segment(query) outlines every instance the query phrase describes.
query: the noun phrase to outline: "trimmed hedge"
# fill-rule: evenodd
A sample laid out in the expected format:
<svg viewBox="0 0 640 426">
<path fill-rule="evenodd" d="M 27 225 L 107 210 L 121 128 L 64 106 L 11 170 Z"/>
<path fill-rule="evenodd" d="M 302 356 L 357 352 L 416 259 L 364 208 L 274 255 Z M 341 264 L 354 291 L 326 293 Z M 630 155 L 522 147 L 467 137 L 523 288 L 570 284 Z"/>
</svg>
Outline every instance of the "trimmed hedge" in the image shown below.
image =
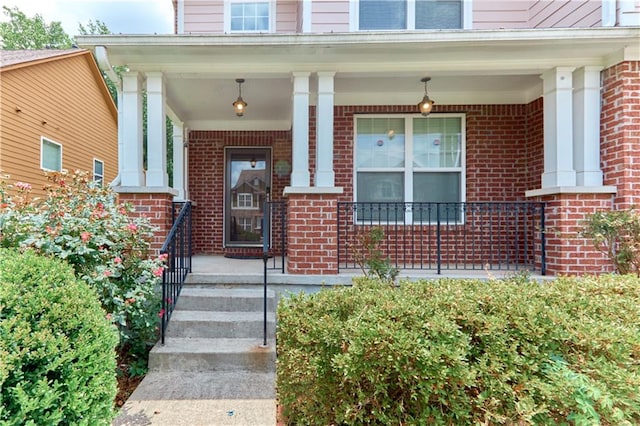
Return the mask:
<svg viewBox="0 0 640 426">
<path fill-rule="evenodd" d="M 312 295 L 298 294 L 281 302 L 278 312 L 278 356 L 277 383 L 278 397 L 288 424 L 364 424 L 640 424 L 640 282 L 636 276 L 603 276 L 598 278 L 561 278 L 553 282 L 541 284 L 516 278 L 504 281 L 455 280 L 447 279 L 402 284 L 397 289 L 374 281 L 364 281 L 351 288 L 327 290 Z"/>
<path fill-rule="evenodd" d="M 0 257 L 0 425 L 108 425 L 114 417 L 113 403 L 117 388 L 115 372 L 115 348 L 118 341 L 117 331 L 106 318 L 95 293 L 87 284 L 76 279 L 70 266 L 57 260 L 40 257 L 30 252 L 20 254 L 15 251 L 1 249 Z"/>
</svg>

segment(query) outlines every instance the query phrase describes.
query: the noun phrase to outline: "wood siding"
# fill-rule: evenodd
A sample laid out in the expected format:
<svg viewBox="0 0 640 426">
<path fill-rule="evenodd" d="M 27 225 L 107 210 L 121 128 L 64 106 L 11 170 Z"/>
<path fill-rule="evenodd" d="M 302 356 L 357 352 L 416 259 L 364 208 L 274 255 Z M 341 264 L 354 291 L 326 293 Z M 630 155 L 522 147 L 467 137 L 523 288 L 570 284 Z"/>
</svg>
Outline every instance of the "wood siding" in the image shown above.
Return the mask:
<svg viewBox="0 0 640 426">
<path fill-rule="evenodd" d="M 526 28 L 552 28 L 591 27 L 600 26 L 602 22 L 602 2 L 598 0 L 514 0 L 509 1 L 477 0 L 473 2 L 473 29 L 492 29 L 505 28 L 509 29 Z"/>
<path fill-rule="evenodd" d="M 0 101 L 0 169 L 2 173 L 10 175 L 9 183 L 20 181 L 32 184 L 35 193 L 43 194 L 42 187 L 47 181 L 41 166 L 41 137 L 63 145 L 62 168 L 71 171 L 86 170 L 93 174 L 93 158 L 104 161 L 104 177 L 106 184 L 114 179 L 118 172 L 117 133 L 117 112 L 90 52 L 84 51 L 80 54 L 54 58 L 37 64 L 3 69 L 0 73 L 2 95 Z"/>
<path fill-rule="evenodd" d="M 208 1 L 204 0 L 184 0 L 184 30 L 185 34 L 210 33 L 224 33 L 224 2 L 219 0 Z"/>
<path fill-rule="evenodd" d="M 299 15 L 298 14 L 298 0 L 277 0 L 276 5 L 276 32 L 281 33 L 293 33 L 297 32 L 298 28 Z"/>
<path fill-rule="evenodd" d="M 349 32 L 349 16 L 350 8 L 348 0 L 314 0 L 312 6 L 312 17 L 311 32 L 315 33 L 332 32 Z"/>
</svg>

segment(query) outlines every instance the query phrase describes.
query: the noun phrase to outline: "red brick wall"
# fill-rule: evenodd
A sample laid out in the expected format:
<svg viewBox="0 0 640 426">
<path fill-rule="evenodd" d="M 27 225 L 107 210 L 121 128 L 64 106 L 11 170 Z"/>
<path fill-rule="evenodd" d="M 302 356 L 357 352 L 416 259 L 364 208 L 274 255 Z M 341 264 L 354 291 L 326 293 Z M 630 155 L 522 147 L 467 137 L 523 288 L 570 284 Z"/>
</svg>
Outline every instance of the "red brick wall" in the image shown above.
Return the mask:
<svg viewBox="0 0 640 426">
<path fill-rule="evenodd" d="M 601 119 L 601 162 L 604 175 L 604 185 L 616 185 L 617 193 L 614 203 L 616 209 L 626 209 L 640 204 L 640 61 L 634 62 L 624 62 L 603 71 L 603 93 Z"/>
<path fill-rule="evenodd" d="M 172 209 L 173 195 L 161 193 L 119 193 L 119 201 L 123 203 L 130 203 L 135 209 L 134 215 L 148 218 L 153 226 L 159 227 L 159 231 L 155 233 L 153 241 L 151 245 L 152 256 L 157 256 L 172 226 L 172 216 L 171 218 Z"/>
<path fill-rule="evenodd" d="M 326 194 L 289 194 L 288 199 L 288 219 L 287 223 L 288 245 L 287 272 L 294 274 L 338 274 L 337 261 L 337 208 L 336 195 Z"/>
<path fill-rule="evenodd" d="M 193 218 L 193 253 L 224 254 L 223 243 L 224 231 L 223 227 L 224 209 L 224 147 L 272 147 L 272 166 L 280 160 L 287 160 L 291 165 L 291 131 L 190 131 L 188 140 L 189 158 L 189 181 L 188 186 L 191 199 L 194 203 Z M 271 189 L 272 200 L 283 200 L 282 193 L 284 188 L 289 182 L 289 176 L 279 176 L 273 173 Z M 229 250 L 234 254 L 241 255 L 245 251 Z"/>
<path fill-rule="evenodd" d="M 548 274 L 561 275 L 612 272 L 612 267 L 604 255 L 597 251 L 589 240 L 579 237 L 579 233 L 582 229 L 582 223 L 587 216 L 597 211 L 607 210 L 611 209 L 611 194 L 559 194 L 541 198 L 547 203 L 546 208 L 545 236 L 546 240 L 546 262 Z"/>
<path fill-rule="evenodd" d="M 465 113 L 467 120 L 467 190 L 466 201 L 524 201 L 525 190 L 539 187 L 540 176 L 542 172 L 542 99 L 527 105 L 453 105 L 435 106 L 434 113 L 443 112 Z M 291 162 L 291 132 L 275 131 L 244 132 L 236 131 L 191 131 L 189 137 L 189 187 L 191 199 L 196 203 L 194 210 L 194 253 L 223 253 L 223 224 L 224 146 L 273 146 L 273 165 L 281 158 Z M 415 105 L 400 106 L 336 106 L 334 110 L 334 168 L 337 186 L 344 188 L 344 193 L 339 197 L 339 201 L 353 201 L 353 132 L 354 114 L 373 114 L 416 113 Z M 309 158 L 312 183 L 315 166 L 316 131 L 315 106 L 310 108 L 309 139 Z M 274 177 L 272 188 L 273 200 L 281 199 L 282 190 L 289 182 L 289 177 Z"/>
</svg>

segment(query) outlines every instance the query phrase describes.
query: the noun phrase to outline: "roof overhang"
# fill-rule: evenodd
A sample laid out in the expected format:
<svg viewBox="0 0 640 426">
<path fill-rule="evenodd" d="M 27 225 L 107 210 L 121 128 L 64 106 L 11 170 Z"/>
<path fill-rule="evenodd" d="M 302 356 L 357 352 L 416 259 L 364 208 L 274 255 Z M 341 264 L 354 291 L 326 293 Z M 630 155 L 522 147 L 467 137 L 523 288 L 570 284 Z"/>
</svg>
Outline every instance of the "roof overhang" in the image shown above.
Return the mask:
<svg viewBox="0 0 640 426">
<path fill-rule="evenodd" d="M 508 30 L 459 30 L 314 34 L 206 35 L 125 35 L 79 36 L 76 41 L 83 47 L 94 50 L 100 46 L 105 46 L 110 64 L 125 66 L 131 71 L 165 73 L 168 106 L 188 127 L 196 129 L 289 129 L 291 121 L 292 72 L 335 72 L 335 101 L 337 105 L 414 104 L 422 97 L 423 85 L 419 78 L 430 75 L 429 94 L 439 104 L 491 104 L 526 103 L 541 96 L 541 74 L 550 68 L 593 66 L 604 68 L 623 61 L 640 59 L 640 28 L 611 28 Z M 237 96 L 237 86 L 234 79 L 244 77 L 243 96 L 250 106 L 242 120 L 234 116 L 231 105 Z M 312 93 L 315 84 L 312 73 Z"/>
</svg>

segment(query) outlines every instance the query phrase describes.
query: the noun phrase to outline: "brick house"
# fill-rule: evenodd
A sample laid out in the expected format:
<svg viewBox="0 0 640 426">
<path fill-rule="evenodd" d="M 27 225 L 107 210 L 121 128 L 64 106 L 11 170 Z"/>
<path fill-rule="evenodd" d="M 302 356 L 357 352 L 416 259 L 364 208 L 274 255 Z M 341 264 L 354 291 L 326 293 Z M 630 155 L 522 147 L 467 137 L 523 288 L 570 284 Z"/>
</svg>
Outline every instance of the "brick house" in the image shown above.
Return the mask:
<svg viewBox="0 0 640 426">
<path fill-rule="evenodd" d="M 94 51 L 103 71 L 120 64 L 129 70 L 122 75 L 120 121 L 122 158 L 118 191 L 169 226 L 171 201 L 188 199 L 194 203 L 193 251 L 210 254 L 251 254 L 260 249 L 260 241 L 235 241 L 232 223 L 234 171 L 249 170 L 253 160 L 265 165 L 260 184 L 273 200 L 286 205 L 286 271 L 295 274 L 335 274 L 361 240 L 351 238 L 373 224 L 386 227 L 385 253 L 404 264 L 432 269 L 434 255 L 452 269 L 488 264 L 525 264 L 550 274 L 601 272 L 611 267 L 578 233 L 581 220 L 595 210 L 628 208 L 639 203 L 640 125 L 640 2 L 623 0 L 563 1 L 303 0 L 174 0 L 175 35 L 79 36 L 79 44 Z M 174 122 L 174 180 L 169 187 L 166 163 L 165 116 Z M 142 90 L 148 95 L 148 165 L 142 170 Z M 426 97 L 431 100 L 423 114 L 417 104 Z M 244 100 L 242 115 L 231 105 Z"/>
</svg>

